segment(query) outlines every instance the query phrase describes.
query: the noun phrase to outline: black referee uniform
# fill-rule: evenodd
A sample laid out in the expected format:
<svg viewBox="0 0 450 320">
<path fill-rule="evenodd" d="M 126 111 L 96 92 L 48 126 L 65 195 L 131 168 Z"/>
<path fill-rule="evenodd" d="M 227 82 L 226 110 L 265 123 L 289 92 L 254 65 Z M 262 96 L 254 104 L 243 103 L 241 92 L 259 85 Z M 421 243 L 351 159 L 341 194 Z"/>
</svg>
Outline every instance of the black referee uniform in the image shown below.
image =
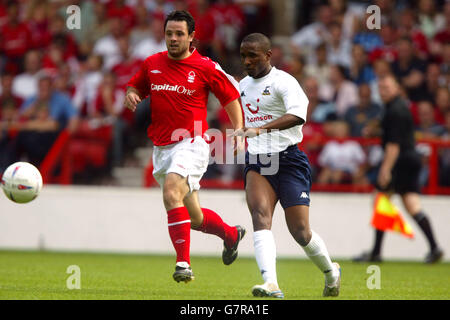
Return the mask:
<svg viewBox="0 0 450 320">
<path fill-rule="evenodd" d="M 384 192 L 389 191 L 403 195 L 410 192 L 415 193 L 420 193 L 419 176 L 421 165 L 421 156 L 415 151 L 414 124 L 412 116 L 407 106 L 406 101 L 398 96 L 385 104 L 385 112 L 381 122 L 382 132 L 382 143 L 384 150 L 388 143 L 394 143 L 399 145 L 400 151 L 391 173 L 391 181 L 386 188 L 381 188 L 377 183 L 376 188 Z M 443 251 L 438 247 L 433 235 L 433 233 L 429 219 L 422 210 L 418 213 L 414 214 L 413 218 L 422 230 L 428 241 L 430 246 L 430 250 L 425 259 L 425 263 L 433 263 L 439 261 L 443 255 Z M 365 262 L 381 262 L 381 247 L 385 232 L 380 230 L 375 230 L 375 239 L 374 246 L 371 252 L 367 252 L 353 259 L 354 261 Z"/>
<path fill-rule="evenodd" d="M 381 126 L 383 131 L 382 138 L 383 149 L 389 143 L 394 143 L 399 145 L 400 151 L 398 158 L 392 170 L 392 178 L 391 182 L 385 189 L 377 185 L 376 187 L 382 191 L 392 191 L 401 195 L 410 192 L 420 193 L 419 176 L 421 168 L 421 156 L 415 151 L 414 126 L 413 118 L 410 111 L 407 106 L 406 101 L 398 96 L 385 105 L 385 113 L 381 122 Z"/>
</svg>

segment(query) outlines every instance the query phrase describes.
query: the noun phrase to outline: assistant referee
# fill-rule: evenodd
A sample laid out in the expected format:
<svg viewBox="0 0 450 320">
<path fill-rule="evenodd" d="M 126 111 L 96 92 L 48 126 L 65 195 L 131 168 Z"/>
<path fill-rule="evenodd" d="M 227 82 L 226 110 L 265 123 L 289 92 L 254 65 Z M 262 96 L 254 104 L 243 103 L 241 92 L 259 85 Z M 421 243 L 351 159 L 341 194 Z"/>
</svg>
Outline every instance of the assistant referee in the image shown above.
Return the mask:
<svg viewBox="0 0 450 320">
<path fill-rule="evenodd" d="M 422 209 L 419 196 L 420 189 L 419 176 L 421 165 L 421 156 L 415 151 L 414 126 L 413 118 L 405 100 L 401 97 L 399 84 L 393 76 L 388 76 L 379 80 L 379 89 L 380 95 L 385 105 L 385 112 L 381 121 L 382 137 L 382 144 L 384 151 L 384 156 L 377 179 L 376 188 L 390 195 L 395 193 L 399 194 L 406 211 L 412 216 L 423 232 L 430 246 L 430 250 L 425 259 L 425 263 L 433 263 L 438 261 L 443 257 L 443 252 L 437 245 L 429 219 Z M 381 262 L 381 249 L 384 231 L 376 230 L 374 247 L 370 253 L 364 253 L 353 260 L 357 261 L 364 261 Z"/>
</svg>

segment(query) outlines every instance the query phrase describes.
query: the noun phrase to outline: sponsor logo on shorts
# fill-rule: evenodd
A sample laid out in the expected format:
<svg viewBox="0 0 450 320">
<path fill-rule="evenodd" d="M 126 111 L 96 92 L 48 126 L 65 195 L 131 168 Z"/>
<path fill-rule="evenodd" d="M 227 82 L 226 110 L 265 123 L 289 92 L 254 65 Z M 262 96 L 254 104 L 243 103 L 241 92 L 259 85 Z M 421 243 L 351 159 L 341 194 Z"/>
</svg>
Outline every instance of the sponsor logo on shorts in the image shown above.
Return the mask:
<svg viewBox="0 0 450 320">
<path fill-rule="evenodd" d="M 302 192 L 300 196 L 300 198 L 303 198 L 308 199 L 309 197 L 307 193 L 306 192 Z"/>
<path fill-rule="evenodd" d="M 160 85 L 152 84 L 151 86 L 151 90 L 154 91 L 169 91 L 176 92 L 180 94 L 185 94 L 189 96 L 192 96 L 195 92 L 197 90 L 192 90 L 188 89 L 184 86 L 180 85 L 174 85 L 164 84 Z"/>
</svg>

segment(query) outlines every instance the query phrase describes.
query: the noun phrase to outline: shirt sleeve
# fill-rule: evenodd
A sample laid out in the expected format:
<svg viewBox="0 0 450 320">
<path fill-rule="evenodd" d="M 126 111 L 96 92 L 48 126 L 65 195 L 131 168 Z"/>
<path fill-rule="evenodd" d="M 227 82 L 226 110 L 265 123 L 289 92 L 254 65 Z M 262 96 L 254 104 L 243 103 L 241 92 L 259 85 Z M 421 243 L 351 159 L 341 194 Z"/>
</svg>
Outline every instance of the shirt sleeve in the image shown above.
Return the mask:
<svg viewBox="0 0 450 320">
<path fill-rule="evenodd" d="M 277 88 L 280 96 L 286 109 L 286 113 L 294 115 L 300 118 L 306 122 L 307 109 L 309 101 L 305 93 L 296 79 L 290 76 L 283 79 L 282 83 L 279 83 Z"/>
<path fill-rule="evenodd" d="M 395 111 L 391 112 L 387 115 L 386 122 L 389 124 L 385 128 L 386 132 L 385 133 L 385 143 L 392 143 L 401 144 L 404 138 L 404 134 L 406 131 L 405 125 L 404 125 L 406 121 L 404 116 L 399 112 Z"/>
<path fill-rule="evenodd" d="M 234 100 L 238 99 L 240 96 L 238 89 L 239 85 L 237 81 L 223 70 L 218 63 L 213 62 L 215 66 L 210 69 L 207 80 L 212 93 L 215 95 L 220 102 L 222 106 L 225 106 Z"/>
<path fill-rule="evenodd" d="M 150 82 L 148 78 L 148 60 L 147 60 L 142 63 L 140 68 L 138 72 L 133 76 L 127 84 L 127 86 L 133 87 L 134 88 L 138 90 L 141 96 L 141 98 L 143 98 L 147 97 L 150 93 Z"/>
</svg>

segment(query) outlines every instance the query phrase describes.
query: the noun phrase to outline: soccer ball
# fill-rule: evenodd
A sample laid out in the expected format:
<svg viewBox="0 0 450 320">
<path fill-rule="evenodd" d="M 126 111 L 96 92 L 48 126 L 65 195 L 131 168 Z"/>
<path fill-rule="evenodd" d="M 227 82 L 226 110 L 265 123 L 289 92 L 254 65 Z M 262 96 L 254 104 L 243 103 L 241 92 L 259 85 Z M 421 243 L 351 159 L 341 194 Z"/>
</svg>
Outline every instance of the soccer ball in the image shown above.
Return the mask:
<svg viewBox="0 0 450 320">
<path fill-rule="evenodd" d="M 39 194 L 42 188 L 43 183 L 41 174 L 37 168 L 31 164 L 26 162 L 16 162 L 8 167 L 1 178 L 0 183 L 5 194 L 11 201 L 18 203 L 27 203 L 35 199 Z"/>
</svg>

